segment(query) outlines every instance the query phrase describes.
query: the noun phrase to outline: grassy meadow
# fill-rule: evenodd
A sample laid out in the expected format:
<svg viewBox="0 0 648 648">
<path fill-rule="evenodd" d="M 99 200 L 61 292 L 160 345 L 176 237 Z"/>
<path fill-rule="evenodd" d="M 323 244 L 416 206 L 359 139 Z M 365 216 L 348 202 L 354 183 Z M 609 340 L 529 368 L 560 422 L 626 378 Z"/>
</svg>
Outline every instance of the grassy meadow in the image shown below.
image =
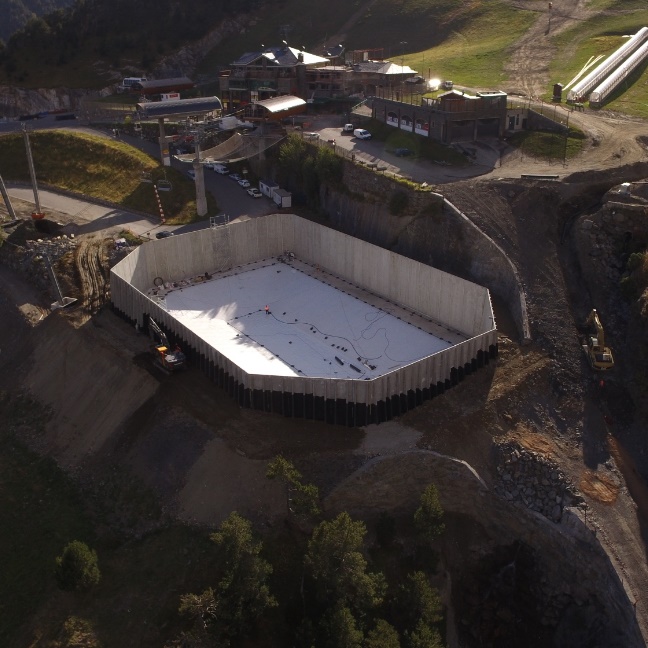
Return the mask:
<svg viewBox="0 0 648 648">
<path fill-rule="evenodd" d="M 168 224 L 182 224 L 197 220 L 194 183 L 183 174 L 175 169 L 161 166 L 156 160 L 123 142 L 87 134 L 68 131 L 37 131 L 30 135 L 33 158 L 38 181 L 65 190 L 114 203 L 125 208 L 155 215 L 159 212 L 152 184 L 141 182 L 142 171 L 148 172 L 154 180 L 166 178 L 171 181 L 173 187 L 171 192 L 160 192 L 160 197 Z M 20 133 L 0 136 L 0 174 L 7 182 L 16 181 L 26 182 L 30 179 L 23 137 Z M 208 193 L 208 213 L 215 214 L 218 206 Z"/>
</svg>

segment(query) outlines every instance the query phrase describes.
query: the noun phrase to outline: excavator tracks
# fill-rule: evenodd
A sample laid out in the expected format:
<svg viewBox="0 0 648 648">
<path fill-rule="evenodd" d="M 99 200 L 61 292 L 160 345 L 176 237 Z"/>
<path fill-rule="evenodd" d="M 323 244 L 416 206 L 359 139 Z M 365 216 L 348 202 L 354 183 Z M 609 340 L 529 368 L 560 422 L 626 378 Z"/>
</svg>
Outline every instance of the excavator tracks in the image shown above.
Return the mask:
<svg viewBox="0 0 648 648">
<path fill-rule="evenodd" d="M 75 260 L 80 282 L 83 304 L 83 310 L 89 315 L 95 314 L 107 301 L 109 297 L 109 290 L 108 273 L 109 267 L 106 240 L 87 239 L 81 242 L 76 251 Z"/>
</svg>

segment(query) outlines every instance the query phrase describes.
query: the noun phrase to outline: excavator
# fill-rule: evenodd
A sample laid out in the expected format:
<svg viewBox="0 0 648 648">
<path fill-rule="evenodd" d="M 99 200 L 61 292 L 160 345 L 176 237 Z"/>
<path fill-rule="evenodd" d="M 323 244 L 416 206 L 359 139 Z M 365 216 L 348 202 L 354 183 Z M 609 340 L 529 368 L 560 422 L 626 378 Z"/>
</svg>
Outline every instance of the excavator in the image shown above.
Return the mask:
<svg viewBox="0 0 648 648">
<path fill-rule="evenodd" d="M 614 368 L 614 359 L 611 349 L 605 345 L 605 337 L 604 330 L 596 309 L 593 309 L 586 320 L 586 326 L 595 328 L 596 334 L 588 333 L 586 339 L 586 344 L 582 345 L 592 369 L 599 371 L 605 371 Z"/>
<path fill-rule="evenodd" d="M 148 327 L 150 336 L 153 342 L 151 346 L 151 351 L 154 356 L 156 363 L 164 370 L 170 373 L 184 369 L 186 365 L 186 357 L 178 345 L 171 349 L 167 336 L 153 319 L 149 316 L 149 323 Z"/>
</svg>

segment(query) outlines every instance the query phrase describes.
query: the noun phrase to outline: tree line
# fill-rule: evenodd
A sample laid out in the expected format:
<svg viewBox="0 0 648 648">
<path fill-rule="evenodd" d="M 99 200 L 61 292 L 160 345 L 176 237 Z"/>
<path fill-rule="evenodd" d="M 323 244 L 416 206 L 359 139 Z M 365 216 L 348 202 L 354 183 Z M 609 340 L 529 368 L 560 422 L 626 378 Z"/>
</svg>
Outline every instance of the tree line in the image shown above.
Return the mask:
<svg viewBox="0 0 648 648">
<path fill-rule="evenodd" d="M 419 505 L 412 519 L 398 527 L 395 519 L 383 513 L 375 526 L 372 542 L 367 541 L 368 525 L 344 512 L 332 518 L 323 515 L 317 486 L 306 483 L 293 464 L 279 455 L 268 465 L 267 478 L 283 482 L 286 498 L 287 519 L 292 544 L 289 553 L 277 547 L 256 533 L 250 520 L 233 511 L 210 537 L 218 566 L 207 587 L 199 592 L 188 592 L 179 596 L 177 635 L 165 643 L 165 648 L 241 647 L 259 645 L 293 646 L 297 648 L 442 648 L 444 625 L 442 598 L 431 583 L 438 566 L 434 545 L 444 532 L 444 515 L 435 485 L 428 485 L 421 494 Z M 59 587 L 88 594 L 101 580 L 97 554 L 82 542 L 74 541 L 66 546 L 56 562 L 55 574 Z"/>
<path fill-rule="evenodd" d="M 6 43 L 0 42 L 0 61 L 8 78 L 19 81 L 26 72 L 24 62 L 38 60 L 43 65 L 54 64 L 62 66 L 75 59 L 102 60 L 118 69 L 127 62 L 138 64 L 146 71 L 160 55 L 173 51 L 186 43 L 202 38 L 226 16 L 250 11 L 259 5 L 262 0 L 196 0 L 190 4 L 175 0 L 141 0 L 134 2 L 127 0 L 77 0 L 71 6 L 58 9 L 39 17 L 33 17 L 24 27 L 13 34 Z"/>
</svg>

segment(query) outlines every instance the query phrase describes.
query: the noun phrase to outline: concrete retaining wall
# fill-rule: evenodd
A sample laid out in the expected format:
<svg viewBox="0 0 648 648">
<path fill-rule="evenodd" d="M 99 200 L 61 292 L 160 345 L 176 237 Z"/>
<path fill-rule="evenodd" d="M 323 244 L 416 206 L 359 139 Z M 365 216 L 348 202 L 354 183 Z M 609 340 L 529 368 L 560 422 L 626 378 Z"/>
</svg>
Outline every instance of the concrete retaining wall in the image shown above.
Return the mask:
<svg viewBox="0 0 648 648">
<path fill-rule="evenodd" d="M 489 295 L 486 289 L 449 274 L 290 214 L 278 214 L 231 225 L 168 238 L 141 246 L 111 270 L 112 301 L 117 311 L 141 327 L 147 325 L 147 314 L 182 342 L 183 346 L 208 375 L 237 399 L 242 406 L 349 425 L 359 425 L 387 420 L 444 391 L 484 364 L 497 354 L 497 337 Z M 284 377 L 249 374 L 167 313 L 162 306 L 145 295 L 156 278 L 176 280 L 279 255 L 289 249 L 300 258 L 458 331 L 469 337 L 464 342 L 372 380 L 329 379 L 294 376 Z"/>
</svg>

